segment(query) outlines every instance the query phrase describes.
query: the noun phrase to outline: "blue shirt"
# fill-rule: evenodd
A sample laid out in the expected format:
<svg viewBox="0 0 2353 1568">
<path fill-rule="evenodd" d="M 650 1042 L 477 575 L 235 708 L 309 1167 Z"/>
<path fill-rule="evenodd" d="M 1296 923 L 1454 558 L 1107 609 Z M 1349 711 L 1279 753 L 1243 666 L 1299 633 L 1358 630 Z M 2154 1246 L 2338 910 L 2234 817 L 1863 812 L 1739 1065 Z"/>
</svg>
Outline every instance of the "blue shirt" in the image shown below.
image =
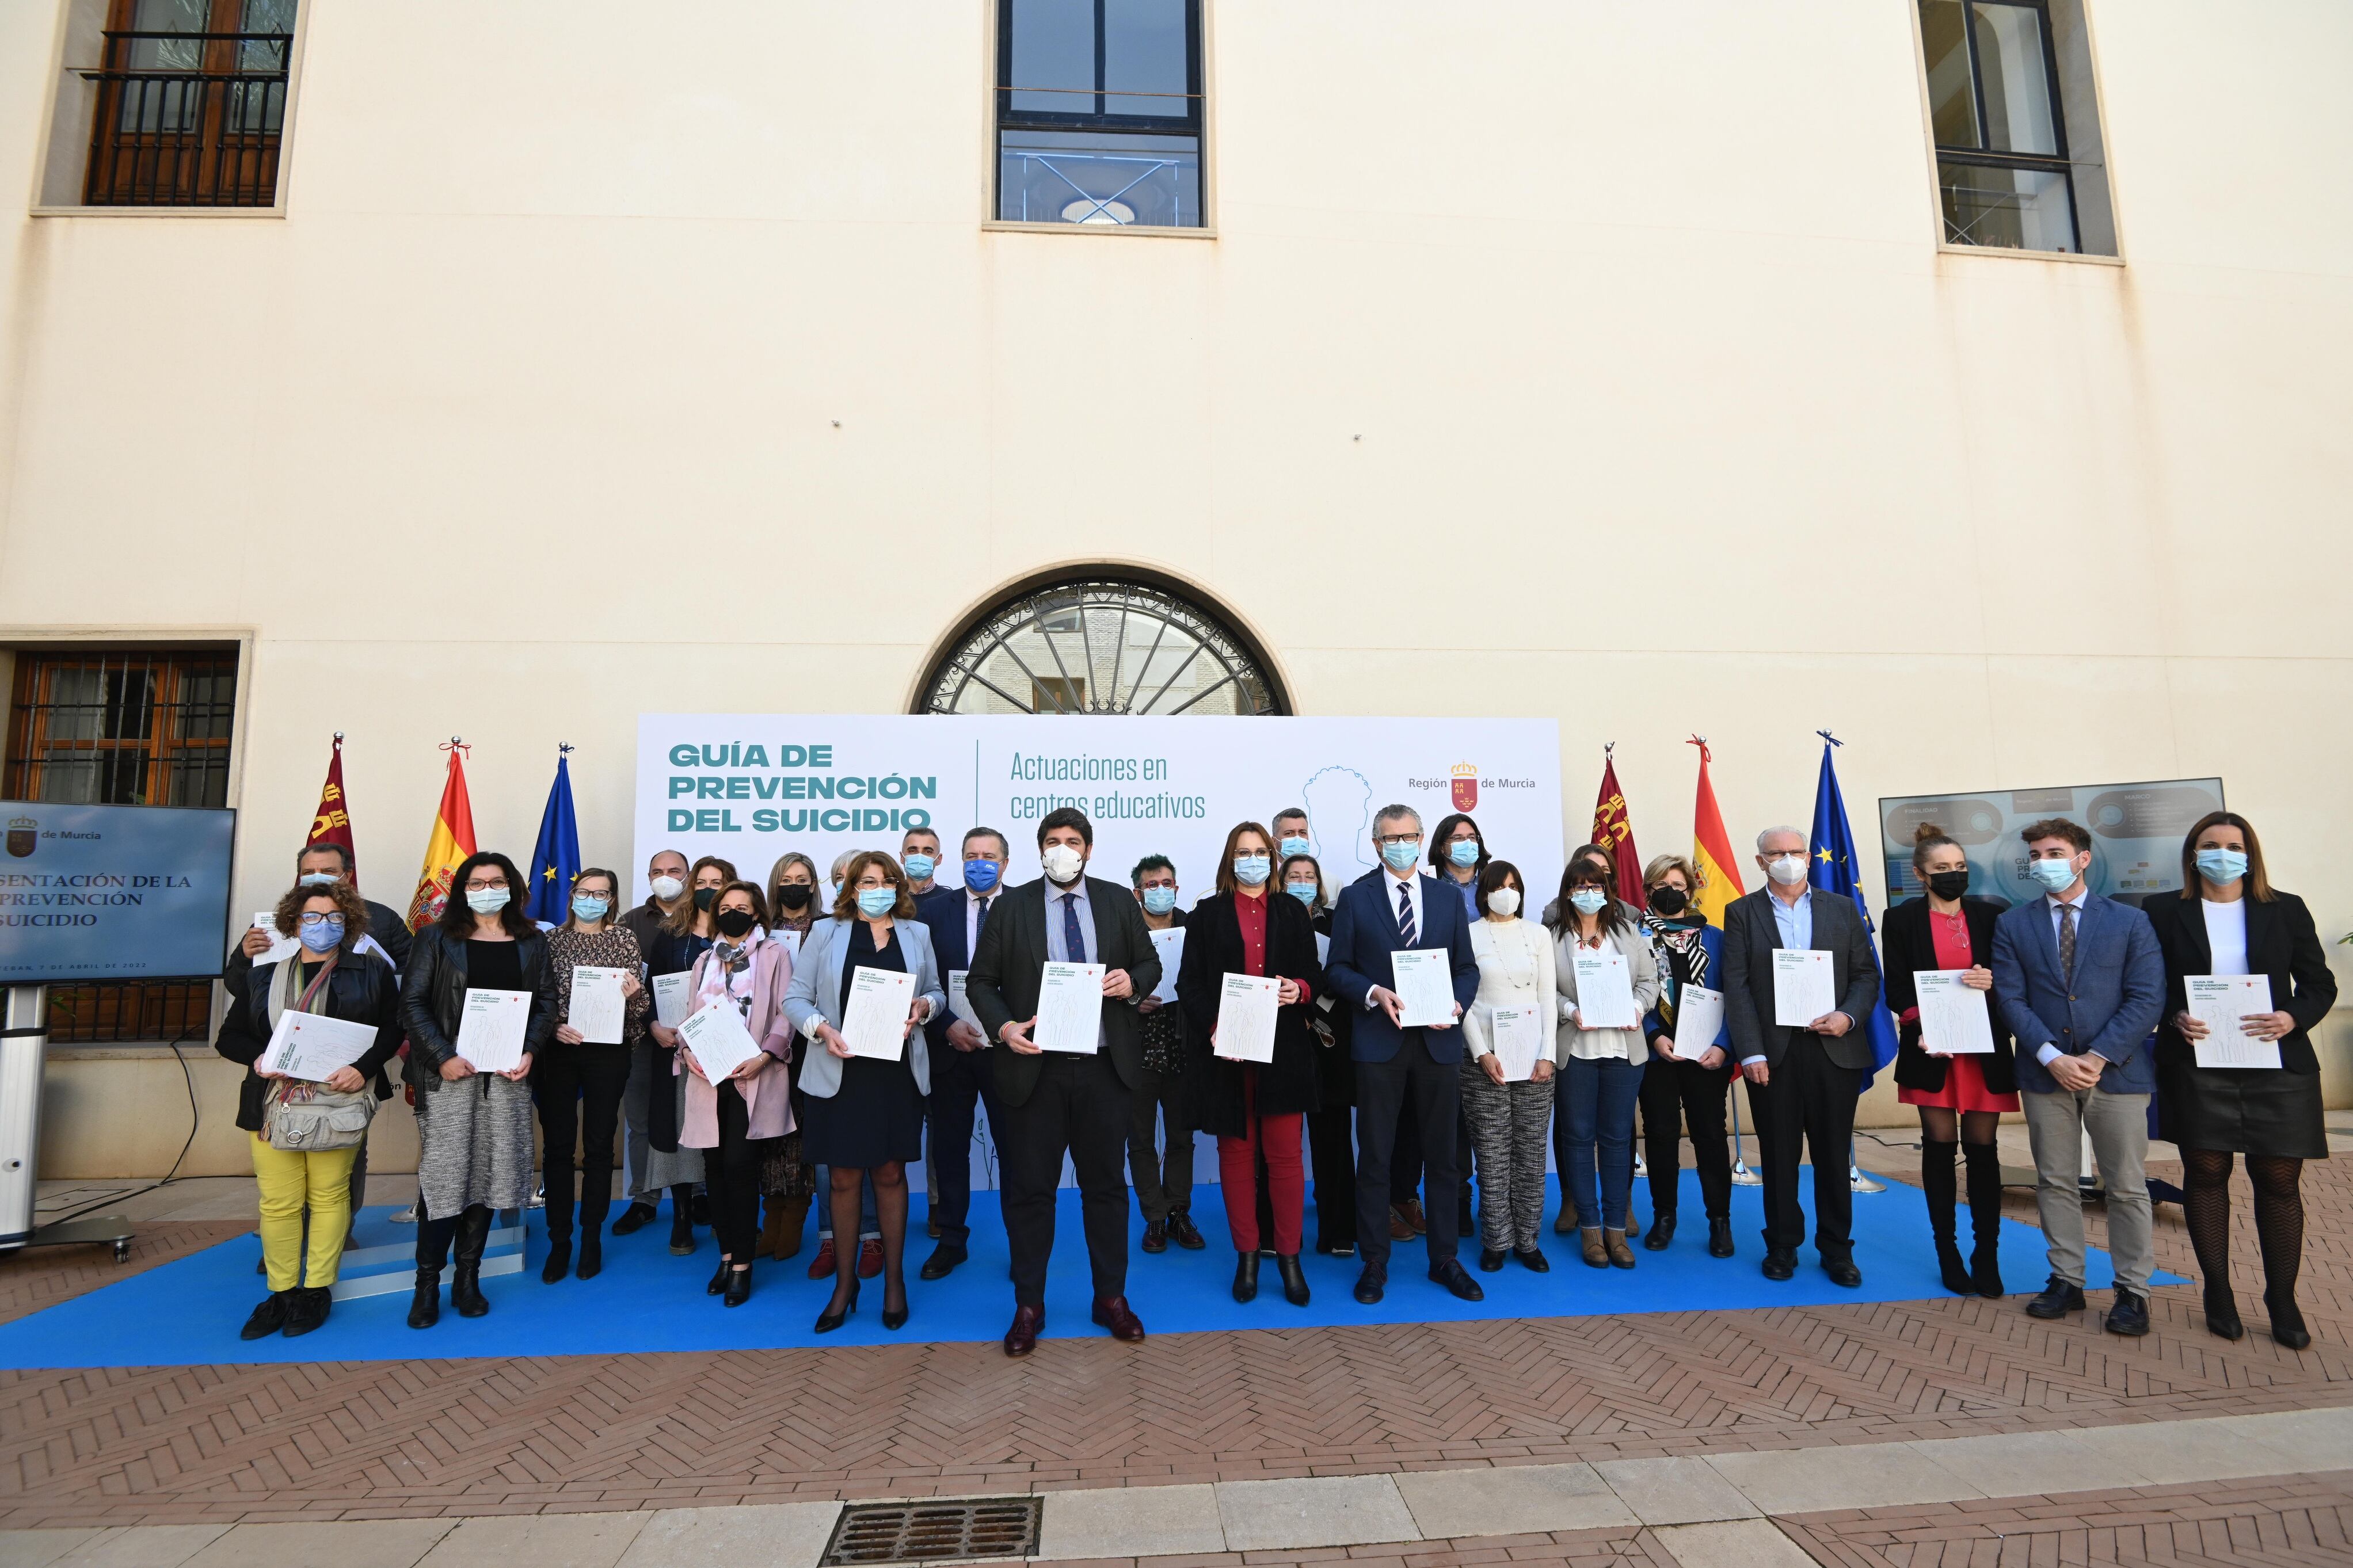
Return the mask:
<svg viewBox="0 0 2353 1568">
<path fill-rule="evenodd" d="M 1804 950 L 1812 948 L 1812 912 L 1810 889 L 1793 905 L 1785 901 L 1776 894 L 1768 895 L 1782 948 L 1795 950 Z"/>
</svg>

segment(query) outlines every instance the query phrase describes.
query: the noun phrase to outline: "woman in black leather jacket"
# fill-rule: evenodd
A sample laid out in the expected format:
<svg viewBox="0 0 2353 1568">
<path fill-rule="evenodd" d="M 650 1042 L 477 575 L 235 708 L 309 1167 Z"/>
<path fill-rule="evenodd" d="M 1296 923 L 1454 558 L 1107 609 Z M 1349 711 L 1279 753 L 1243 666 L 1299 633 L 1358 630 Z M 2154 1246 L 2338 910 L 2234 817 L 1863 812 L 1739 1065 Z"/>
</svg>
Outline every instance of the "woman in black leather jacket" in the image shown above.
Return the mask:
<svg viewBox="0 0 2353 1568">
<path fill-rule="evenodd" d="M 479 1317 L 490 1310 L 478 1279 L 494 1209 L 524 1207 L 533 1186 L 533 1103 L 527 1082 L 533 1057 L 549 1042 L 555 1026 L 554 987 L 546 970 L 547 940 L 521 909 L 522 876 L 503 854 L 477 853 L 459 865 L 438 922 L 417 932 L 403 978 L 401 1016 L 409 1042 L 406 1079 L 416 1096 L 420 1134 L 417 1274 L 408 1325 L 427 1329 L 439 1319 L 439 1275 L 454 1238 L 457 1257 L 450 1300 L 461 1316 Z M 521 1062 L 504 1072 L 479 1073 L 457 1050 L 469 989 L 529 993 L 531 997 Z"/>
</svg>

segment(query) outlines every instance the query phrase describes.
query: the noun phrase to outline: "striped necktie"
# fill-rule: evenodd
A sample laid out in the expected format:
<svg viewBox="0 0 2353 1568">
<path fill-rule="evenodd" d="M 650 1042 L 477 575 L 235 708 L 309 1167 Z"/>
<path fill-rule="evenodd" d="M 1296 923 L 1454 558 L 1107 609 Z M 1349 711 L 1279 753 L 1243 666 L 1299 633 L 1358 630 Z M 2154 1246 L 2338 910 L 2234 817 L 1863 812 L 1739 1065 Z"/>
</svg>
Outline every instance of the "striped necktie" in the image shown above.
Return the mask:
<svg viewBox="0 0 2353 1568">
<path fill-rule="evenodd" d="M 1418 936 L 1412 908 L 1410 883 L 1401 881 L 1398 886 L 1398 925 L 1402 943 L 1405 948 L 1411 949 L 1417 945 Z"/>
</svg>

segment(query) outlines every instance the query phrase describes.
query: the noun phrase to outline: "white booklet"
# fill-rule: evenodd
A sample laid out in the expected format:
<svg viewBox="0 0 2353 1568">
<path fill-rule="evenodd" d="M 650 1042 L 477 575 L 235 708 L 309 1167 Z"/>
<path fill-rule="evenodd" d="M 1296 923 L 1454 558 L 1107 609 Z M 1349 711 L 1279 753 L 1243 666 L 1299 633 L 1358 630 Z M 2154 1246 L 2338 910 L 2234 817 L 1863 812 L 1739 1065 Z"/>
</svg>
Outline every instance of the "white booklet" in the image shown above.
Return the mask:
<svg viewBox="0 0 2353 1568">
<path fill-rule="evenodd" d="M 269 938 L 270 946 L 265 952 L 253 960 L 254 965 L 260 966 L 282 962 L 302 951 L 299 936 L 280 936 L 275 929 L 276 912 L 273 909 L 257 912 L 252 926 L 261 931 Z"/>
<path fill-rule="evenodd" d="M 1582 1024 L 1587 1028 L 1630 1029 L 1640 1026 L 1640 1018 L 1634 1005 L 1627 960 L 1622 953 L 1609 949 L 1594 950 L 1578 946 L 1572 955 L 1572 965 L 1577 989 L 1577 1009 Z"/>
<path fill-rule="evenodd" d="M 1176 1001 L 1176 984 L 1180 968 L 1186 933 L 1184 927 L 1172 927 L 1166 930 L 1150 931 L 1149 935 L 1162 966 L 1160 980 L 1150 994 L 1163 1005 Z"/>
<path fill-rule="evenodd" d="M 1491 1047 L 1503 1068 L 1505 1082 L 1531 1081 L 1536 1061 L 1543 1053 L 1549 1023 L 1534 1007 L 1491 1007 L 1488 1021 Z"/>
<path fill-rule="evenodd" d="M 290 1010 L 282 1014 L 257 1066 L 263 1070 L 306 1081 L 322 1082 L 338 1069 L 353 1064 L 375 1046 L 378 1032 L 375 1026 Z"/>
<path fill-rule="evenodd" d="M 853 1055 L 894 1061 L 903 1058 L 905 1043 L 905 1022 L 913 1007 L 914 975 L 902 972 L 860 965 L 852 970 L 849 1000 L 841 1030 L 845 1043 Z"/>
<path fill-rule="evenodd" d="M 654 976 L 651 982 L 656 1020 L 668 1028 L 675 1029 L 681 1026 L 691 1010 L 692 977 L 690 971 Z"/>
<path fill-rule="evenodd" d="M 1724 1023 L 1724 995 L 1722 992 L 1687 984 L 1679 990 L 1672 1032 L 1672 1053 L 1677 1059 L 1698 1060 L 1714 1047 Z"/>
<path fill-rule="evenodd" d="M 1049 962 L 1042 965 L 1038 1019 L 1032 1042 L 1042 1051 L 1095 1055 L 1099 1047 L 1103 999 L 1102 985 L 1106 971 L 1102 963 L 1082 964 Z"/>
<path fill-rule="evenodd" d="M 1214 1042 L 1214 1053 L 1221 1058 L 1244 1062 L 1272 1063 L 1281 980 L 1226 972 L 1223 977 Z"/>
<path fill-rule="evenodd" d="M 1967 970 L 1914 971 L 1923 1049 L 1949 1055 L 1990 1054 L 1995 1048 L 1986 993 L 1965 985 Z"/>
<path fill-rule="evenodd" d="M 1456 1004 L 1453 993 L 1450 952 L 1445 949 L 1398 950 L 1393 952 L 1393 990 L 1401 1003 L 1400 1027 L 1445 1027 L 1454 1023 Z"/>
<path fill-rule="evenodd" d="M 978 1030 L 981 1026 L 976 1012 L 970 1004 L 967 990 L 968 971 L 955 970 L 948 972 L 946 988 L 949 1010 L 953 1017 L 965 1023 Z"/>
<path fill-rule="evenodd" d="M 2212 1068 L 2280 1068 L 2282 1062 L 2277 1040 L 2256 1038 L 2245 1033 L 2242 1018 L 2248 1015 L 2274 1012 L 2267 974 L 2220 976 L 2188 976 L 2185 981 L 2188 1012 L 2209 1027 L 2207 1037 L 2193 1043 L 2197 1066 Z"/>
<path fill-rule="evenodd" d="M 1775 1003 L 1775 1022 L 1778 1026 L 1801 1028 L 1836 1009 L 1832 955 L 1826 951 L 1775 948 L 1771 951 Z"/>
<path fill-rule="evenodd" d="M 750 1036 L 735 1001 L 722 995 L 690 1015 L 678 1026 L 681 1044 L 691 1050 L 705 1079 L 715 1085 L 727 1078 L 745 1062 L 761 1054 L 757 1044 Z"/>
<path fill-rule="evenodd" d="M 626 1001 L 622 991 L 625 971 L 616 968 L 574 966 L 567 1024 L 581 1034 L 585 1043 L 609 1044 L 623 1043 Z"/>
<path fill-rule="evenodd" d="M 466 991 L 459 1031 L 455 1044 L 457 1054 L 480 1072 L 508 1072 L 521 1066 L 533 993 L 469 987 Z"/>
</svg>

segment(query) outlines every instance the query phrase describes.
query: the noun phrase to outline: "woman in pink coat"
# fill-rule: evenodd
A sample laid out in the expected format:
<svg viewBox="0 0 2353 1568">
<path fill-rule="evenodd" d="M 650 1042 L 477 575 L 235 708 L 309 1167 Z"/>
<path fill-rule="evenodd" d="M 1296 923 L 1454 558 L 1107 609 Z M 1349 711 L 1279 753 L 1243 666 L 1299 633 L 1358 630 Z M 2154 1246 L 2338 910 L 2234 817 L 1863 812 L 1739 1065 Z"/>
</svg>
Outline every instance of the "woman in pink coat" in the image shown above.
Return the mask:
<svg viewBox="0 0 2353 1568">
<path fill-rule="evenodd" d="M 757 1242 L 759 1184 L 766 1142 L 790 1133 L 795 1126 L 787 1088 L 792 1034 L 783 1007 L 793 967 L 787 945 L 768 940 L 764 894 L 754 884 L 734 880 L 721 889 L 712 908 L 716 944 L 694 963 L 691 984 L 693 1011 L 714 1005 L 733 1005 L 758 1051 L 715 1084 L 686 1044 L 677 1051 L 677 1069 L 689 1074 L 680 1145 L 705 1149 L 705 1181 L 722 1260 L 707 1289 L 732 1308 L 749 1299 L 751 1266 Z"/>
</svg>

